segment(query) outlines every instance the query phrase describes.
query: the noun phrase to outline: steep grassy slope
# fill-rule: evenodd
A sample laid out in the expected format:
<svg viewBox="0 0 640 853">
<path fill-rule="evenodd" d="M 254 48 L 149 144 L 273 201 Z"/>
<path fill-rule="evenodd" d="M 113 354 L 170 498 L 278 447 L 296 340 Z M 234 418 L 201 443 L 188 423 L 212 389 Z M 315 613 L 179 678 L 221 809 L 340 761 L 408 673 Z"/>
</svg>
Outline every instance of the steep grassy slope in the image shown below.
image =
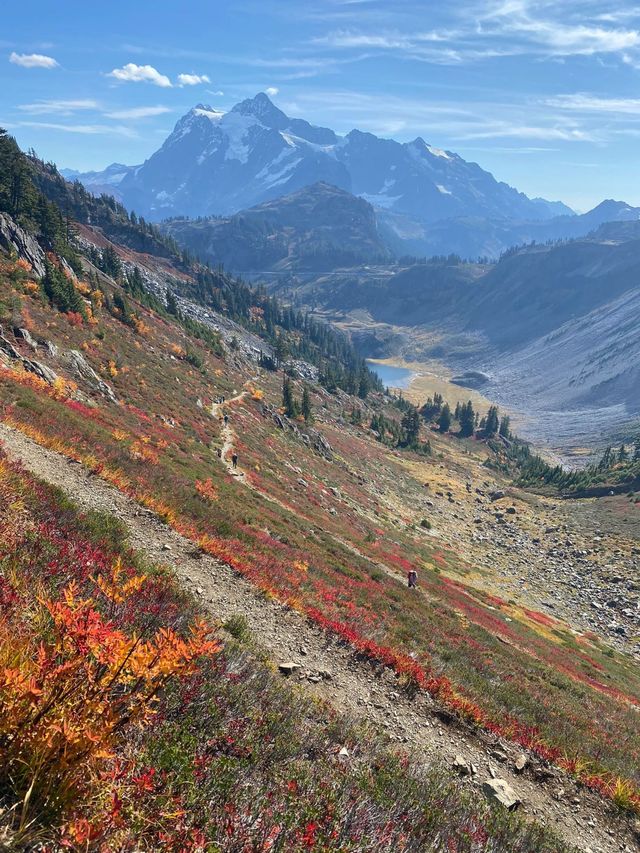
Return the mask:
<svg viewBox="0 0 640 853">
<path fill-rule="evenodd" d="M 111 516 L 81 513 L 60 494 L 0 458 L 0 659 L 5 667 L 0 683 L 1 732 L 12 735 L 10 748 L 4 740 L 0 773 L 0 838 L 7 849 L 33 849 L 33 845 L 61 844 L 67 849 L 200 851 L 206 849 L 326 849 L 394 851 L 420 848 L 447 851 L 569 851 L 559 840 L 506 814 L 475 804 L 457 783 L 410 766 L 407 758 L 321 704 L 311 702 L 279 680 L 256 658 L 240 619 L 229 623 L 224 647 L 205 625 L 189 632 L 203 613 L 162 568 L 148 564 L 127 546 L 124 528 Z"/>
<path fill-rule="evenodd" d="M 50 252 L 48 274 L 39 282 L 25 260 L 2 255 L 0 273 L 0 400 L 2 421 L 110 483 L 184 535 L 196 550 L 214 556 L 271 598 L 304 616 L 312 626 L 344 641 L 363 658 L 396 674 L 398 690 L 431 698 L 448 718 L 523 746 L 537 763 L 552 762 L 628 809 L 638 810 L 640 672 L 635 661 L 590 634 L 499 595 L 474 580 L 488 573 L 460 543 L 472 506 L 488 511 L 491 490 L 504 483 L 488 477 L 485 445 L 430 435 L 433 456 L 426 454 L 424 425 L 415 450 L 393 450 L 376 440 L 368 425 L 374 415 L 400 420 L 394 400 L 360 387 L 345 370 L 342 389 L 331 375 L 347 345 L 237 283 L 208 271 L 181 270 L 180 262 L 109 244 L 101 230 L 83 226 L 84 276 L 77 280 Z M 307 385 L 314 423 L 283 416 L 281 372 L 266 368 L 258 346 L 282 337 L 296 354 L 310 353 L 321 365 L 290 363 L 292 394 L 300 400 Z M 407 589 L 404 575 L 411 566 L 420 570 L 420 592 Z M 439 501 L 449 510 L 432 533 L 428 516 Z M 239 454 L 239 470 L 228 469 L 231 449 Z M 167 287 L 184 295 L 178 300 L 165 302 Z M 184 293 L 203 299 L 209 308 L 185 300 Z M 269 368 L 288 356 L 274 353 Z M 531 524 L 545 526 L 542 513 Z"/>
<path fill-rule="evenodd" d="M 514 613 L 509 604 L 456 581 L 472 569 L 445 544 L 424 535 L 417 526 L 424 509 L 422 478 L 429 477 L 430 462 L 421 461 L 416 480 L 361 428 L 347 426 L 340 413 L 355 402 L 315 388 L 312 394 L 318 427 L 333 448 L 330 457 L 314 452 L 293 432 L 278 429 L 265 403 L 280 403 L 280 378 L 236 357 L 225 362 L 188 337 L 182 328 L 130 300 L 140 324 L 132 327 L 97 305 L 90 321 L 80 323 L 52 310 L 30 284 L 27 272 L 9 263 L 4 267 L 2 300 L 14 326 L 29 329 L 32 339 L 53 341 L 59 352 L 44 359 L 61 377 L 51 386 L 10 364 L 0 375 L 4 420 L 78 461 L 154 510 L 204 549 L 227 562 L 264 590 L 306 613 L 314 621 L 352 643 L 366 655 L 389 664 L 415 685 L 428 690 L 460 714 L 581 772 L 585 778 L 607 790 L 606 771 L 633 778 L 637 764 L 636 705 L 640 699 L 638 669 L 583 637 L 578 642 L 561 623 L 548 625 Z M 238 435 L 237 449 L 247 478 L 265 498 L 247 501 L 246 485 L 237 481 L 216 461 L 215 448 L 221 444 L 221 425 L 209 414 L 212 398 L 240 391 L 244 385 L 250 393 L 228 410 Z M 77 349 L 111 385 L 120 403 L 108 403 L 67 367 L 66 352 Z M 424 594 L 415 596 L 403 586 L 403 575 L 410 564 L 420 567 Z M 607 719 L 607 736 L 593 721 Z M 197 368 L 186 353 L 197 354 Z"/>
</svg>

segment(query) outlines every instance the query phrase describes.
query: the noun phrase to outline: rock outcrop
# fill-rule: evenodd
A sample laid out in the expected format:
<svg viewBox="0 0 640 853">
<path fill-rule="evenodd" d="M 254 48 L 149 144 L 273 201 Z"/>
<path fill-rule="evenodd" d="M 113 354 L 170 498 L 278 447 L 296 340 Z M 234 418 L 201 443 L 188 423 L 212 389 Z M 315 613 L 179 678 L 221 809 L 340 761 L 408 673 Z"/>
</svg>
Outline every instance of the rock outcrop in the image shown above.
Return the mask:
<svg viewBox="0 0 640 853">
<path fill-rule="evenodd" d="M 282 414 L 272 405 L 263 404 L 262 409 L 262 413 L 264 417 L 270 417 L 281 430 L 290 432 L 307 446 L 312 448 L 318 453 L 331 462 L 333 458 L 331 445 L 319 431 L 305 425 L 303 432 L 293 420 Z"/>
<path fill-rule="evenodd" d="M 111 386 L 104 381 L 88 363 L 80 351 L 76 350 L 69 350 L 67 354 L 72 368 L 77 375 L 114 403 L 119 402 Z"/>
<path fill-rule="evenodd" d="M 27 261 L 31 266 L 35 275 L 39 278 L 43 277 L 45 273 L 45 256 L 44 252 L 34 237 L 29 234 L 6 213 L 0 213 L 0 247 L 10 252 L 15 252 L 19 258 Z"/>
</svg>

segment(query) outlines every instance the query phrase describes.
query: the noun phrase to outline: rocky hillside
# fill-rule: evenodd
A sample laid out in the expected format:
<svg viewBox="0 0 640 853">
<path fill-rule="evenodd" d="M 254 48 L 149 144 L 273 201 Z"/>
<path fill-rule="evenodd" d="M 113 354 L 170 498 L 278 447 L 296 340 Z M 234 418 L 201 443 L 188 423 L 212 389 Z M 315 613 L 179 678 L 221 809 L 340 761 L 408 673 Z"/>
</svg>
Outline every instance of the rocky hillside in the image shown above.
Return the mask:
<svg viewBox="0 0 640 853">
<path fill-rule="evenodd" d="M 329 184 L 319 183 L 227 218 L 207 218 L 194 220 L 179 218 L 161 223 L 160 228 L 198 257 L 214 265 L 221 264 L 234 273 L 274 271 L 316 271 L 373 262 L 383 262 L 390 259 L 390 252 L 380 237 L 373 208 L 367 202 Z"/>
</svg>

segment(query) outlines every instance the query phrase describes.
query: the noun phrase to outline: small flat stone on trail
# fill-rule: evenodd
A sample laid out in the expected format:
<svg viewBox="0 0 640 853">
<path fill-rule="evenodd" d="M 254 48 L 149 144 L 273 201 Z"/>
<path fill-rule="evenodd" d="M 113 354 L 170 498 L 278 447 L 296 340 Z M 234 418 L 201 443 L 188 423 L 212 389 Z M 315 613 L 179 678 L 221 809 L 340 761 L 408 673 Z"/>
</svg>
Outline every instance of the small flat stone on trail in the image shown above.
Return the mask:
<svg viewBox="0 0 640 853">
<path fill-rule="evenodd" d="M 521 801 L 511 787 L 505 780 L 498 778 L 485 780 L 482 785 L 482 790 L 486 797 L 490 800 L 500 804 L 510 811 L 514 811 L 521 805 Z"/>
<path fill-rule="evenodd" d="M 453 765 L 454 770 L 461 776 L 466 776 L 471 775 L 471 769 L 464 757 L 460 754 L 456 754 L 454 758 Z"/>
<path fill-rule="evenodd" d="M 279 671 L 286 675 L 290 675 L 301 668 L 300 664 L 293 661 L 287 661 L 286 662 L 282 662 L 278 665 Z"/>
<path fill-rule="evenodd" d="M 524 770 L 528 762 L 528 757 L 524 754 L 520 754 L 517 758 L 514 763 L 514 768 L 515 766 L 516 771 L 521 772 Z"/>
</svg>

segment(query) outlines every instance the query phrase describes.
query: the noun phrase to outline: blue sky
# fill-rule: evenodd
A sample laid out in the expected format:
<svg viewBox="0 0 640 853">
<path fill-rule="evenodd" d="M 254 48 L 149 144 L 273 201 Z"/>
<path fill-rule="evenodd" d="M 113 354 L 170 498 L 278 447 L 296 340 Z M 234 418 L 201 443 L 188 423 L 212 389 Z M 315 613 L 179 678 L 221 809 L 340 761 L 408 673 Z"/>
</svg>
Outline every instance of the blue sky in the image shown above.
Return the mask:
<svg viewBox="0 0 640 853">
<path fill-rule="evenodd" d="M 199 101 L 224 109 L 259 91 L 267 91 L 284 111 L 345 133 L 354 127 L 405 141 L 420 135 L 431 144 L 460 153 L 526 193 L 564 201 L 583 211 L 609 196 L 640 205 L 640 4 L 629 0 L 460 0 L 450 3 L 410 0 L 182 0 L 134 0 L 100 3 L 23 0 L 4 11 L 0 45 L 0 125 L 8 128 L 22 144 L 62 167 L 101 168 L 112 162 L 140 163 L 157 149 L 180 116 Z"/>
</svg>

